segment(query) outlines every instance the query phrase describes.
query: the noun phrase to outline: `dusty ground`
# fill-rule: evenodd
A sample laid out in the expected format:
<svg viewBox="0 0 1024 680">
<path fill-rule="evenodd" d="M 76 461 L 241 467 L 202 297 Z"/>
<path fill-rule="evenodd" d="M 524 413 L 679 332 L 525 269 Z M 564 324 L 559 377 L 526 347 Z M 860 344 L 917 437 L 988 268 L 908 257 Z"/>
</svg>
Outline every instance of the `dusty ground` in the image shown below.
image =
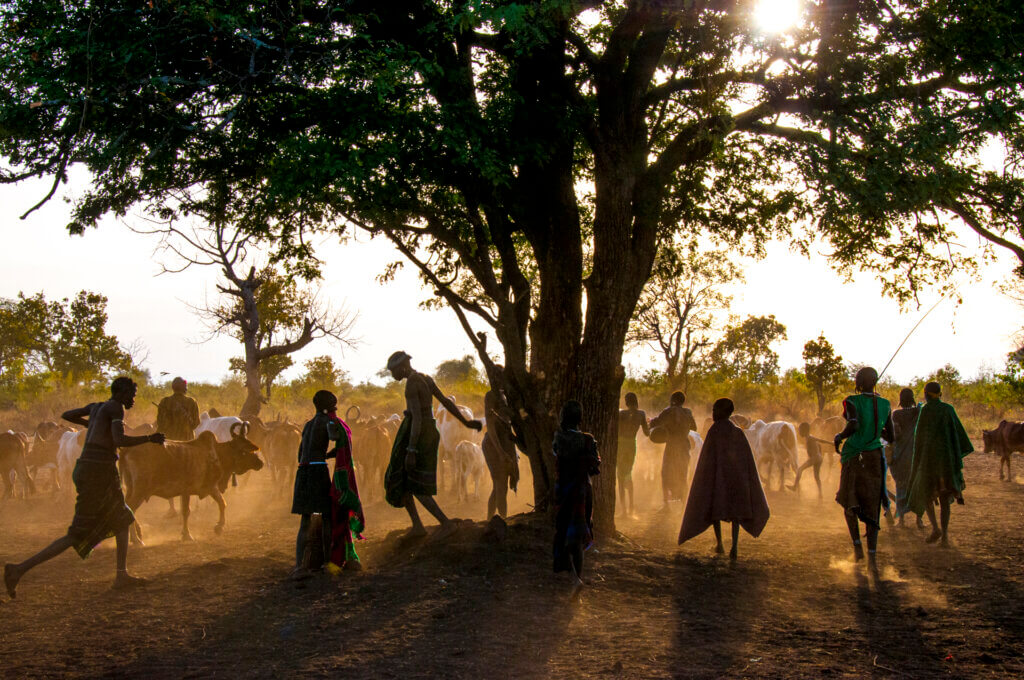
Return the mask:
<svg viewBox="0 0 1024 680">
<path fill-rule="evenodd" d="M 213 535 L 214 506 L 206 501 L 193 516 L 194 544 L 179 543 L 175 521 L 163 518 L 167 504 L 153 500 L 138 513 L 155 540 L 130 555 L 132 569 L 153 581 L 143 592 L 111 593 L 113 545 L 102 547 L 83 563 L 71 552 L 36 570 L 21 583 L 17 599 L 0 605 L 0 674 L 4 677 L 250 677 L 331 676 L 349 678 L 465 677 L 470 678 L 859 677 L 1023 677 L 1024 657 L 1024 482 L 999 483 L 994 458 L 979 454 L 967 458 L 968 505 L 954 508 L 952 528 L 955 547 L 945 550 L 922 544 L 923 534 L 912 528 L 882 533 L 879 580 L 849 562 L 848 542 L 838 505 L 817 501 L 809 479 L 801 494 L 769 492 L 774 517 L 759 540 L 742 535 L 737 565 L 711 554 L 712 536 L 701 536 L 680 549 L 673 544 L 682 509 L 658 512 L 649 494 L 638 520 L 620 520 L 621 540 L 604 539 L 588 554 L 589 588 L 581 606 L 565 600 L 566 580 L 549 573 L 549 528 L 534 519 L 515 518 L 503 543 L 488 542 L 482 524 L 467 526 L 446 542 L 401 543 L 402 513 L 375 503 L 368 509 L 368 540 L 359 546 L 368 570 L 336 581 L 316 579 L 300 589 L 287 580 L 296 523 L 284 499 L 271 497 L 265 476 L 231 492 L 227 532 Z M 63 531 L 71 515 L 69 504 L 38 497 L 0 503 L 0 562 L 23 558 Z M 483 503 L 448 504 L 452 514 L 483 519 Z"/>
</svg>

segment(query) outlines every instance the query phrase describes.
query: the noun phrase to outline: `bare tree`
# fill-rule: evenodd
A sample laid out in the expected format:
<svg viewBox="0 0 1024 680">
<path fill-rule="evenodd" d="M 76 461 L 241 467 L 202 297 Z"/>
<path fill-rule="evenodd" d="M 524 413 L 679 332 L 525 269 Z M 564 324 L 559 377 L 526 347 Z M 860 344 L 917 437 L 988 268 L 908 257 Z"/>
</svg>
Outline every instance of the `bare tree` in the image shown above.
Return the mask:
<svg viewBox="0 0 1024 680">
<path fill-rule="evenodd" d="M 244 350 L 240 368 L 245 377 L 247 396 L 240 413 L 242 419 L 257 416 L 266 400 L 262 394 L 261 367 L 264 363 L 295 353 L 319 338 L 330 338 L 344 346 L 353 346 L 356 342 L 352 334 L 356 316 L 343 308 L 335 310 L 311 291 L 299 289 L 294 277 L 283 273 L 271 265 L 258 266 L 251 262 L 250 252 L 256 245 L 253 236 L 222 223 L 204 227 L 180 228 L 171 221 L 142 232 L 161 236 L 161 247 L 175 255 L 179 262 L 177 267 L 163 266 L 163 273 L 179 273 L 195 265 L 220 267 L 222 279 L 216 287 L 222 297 L 215 303 L 207 303 L 194 309 L 209 324 L 213 335 L 229 334 L 242 342 Z"/>
<path fill-rule="evenodd" d="M 652 275 L 640 298 L 630 326 L 627 342 L 637 345 L 649 345 L 664 356 L 666 378 L 685 390 L 695 361 L 711 346 L 718 313 L 727 308 L 733 297 L 722 290 L 730 282 L 743 280 L 742 273 L 723 251 L 715 250 L 706 252 L 665 250 L 659 256 Z"/>
</svg>

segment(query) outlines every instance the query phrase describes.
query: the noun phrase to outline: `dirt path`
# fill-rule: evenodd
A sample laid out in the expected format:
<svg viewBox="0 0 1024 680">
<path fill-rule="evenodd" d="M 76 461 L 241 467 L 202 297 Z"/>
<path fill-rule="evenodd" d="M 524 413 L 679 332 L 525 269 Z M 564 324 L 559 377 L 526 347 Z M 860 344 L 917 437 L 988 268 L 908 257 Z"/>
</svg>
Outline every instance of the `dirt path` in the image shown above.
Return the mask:
<svg viewBox="0 0 1024 680">
<path fill-rule="evenodd" d="M 223 677 L 466 678 L 873 677 L 1022 677 L 1024 662 L 1024 485 L 996 482 L 996 459 L 979 454 L 967 458 L 968 506 L 953 508 L 953 549 L 927 547 L 916 529 L 884 531 L 881 540 L 881 579 L 871 579 L 848 559 L 848 542 L 838 505 L 819 501 L 806 483 L 801 496 L 771 492 L 772 519 L 760 540 L 741 535 L 739 564 L 712 556 L 710 534 L 675 547 L 681 508 L 666 513 L 645 509 L 638 520 L 620 520 L 623 540 L 604 540 L 588 555 L 589 587 L 582 606 L 565 601 L 566 580 L 550 574 L 549 528 L 534 519 L 516 517 L 502 543 L 489 542 L 482 524 L 467 526 L 446 542 L 402 544 L 403 513 L 377 504 L 369 508 L 369 540 L 359 546 L 368 570 L 334 581 L 315 579 L 300 589 L 284 579 L 291 563 L 296 522 L 283 498 L 274 498 L 260 478 L 231 493 L 227 532 L 214 536 L 215 507 L 206 501 L 193 515 L 194 544 L 180 543 L 175 522 L 163 517 L 167 504 L 153 501 L 139 512 L 155 540 L 129 557 L 134 571 L 154 581 L 143 592 L 111 593 L 113 546 L 103 546 L 84 563 L 70 553 L 35 571 L 20 585 L 18 599 L 0 604 L 0 674 L 4 677 Z M 71 515 L 68 504 L 36 498 L 0 503 L 0 562 L 23 558 L 63 531 Z M 483 518 L 483 502 L 451 508 L 454 514 Z"/>
</svg>

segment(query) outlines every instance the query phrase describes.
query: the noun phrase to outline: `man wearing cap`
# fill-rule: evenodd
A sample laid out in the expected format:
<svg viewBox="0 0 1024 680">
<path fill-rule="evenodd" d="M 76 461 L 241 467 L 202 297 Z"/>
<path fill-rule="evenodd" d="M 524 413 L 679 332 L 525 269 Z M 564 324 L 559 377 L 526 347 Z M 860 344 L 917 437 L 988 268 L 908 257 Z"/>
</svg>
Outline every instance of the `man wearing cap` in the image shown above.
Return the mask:
<svg viewBox="0 0 1024 680">
<path fill-rule="evenodd" d="M 403 420 L 395 437 L 389 465 L 385 475 L 385 492 L 388 503 L 395 507 L 405 507 L 413 524 L 408 536 L 424 536 L 426 532 L 415 506 L 415 499 L 440 522 L 440 528 L 435 536 L 442 539 L 454 532 L 458 525 L 442 512 L 433 497 L 437 492 L 437 464 L 440 435 L 433 417 L 432 399 L 437 398 L 438 402 L 466 427 L 480 431 L 483 426 L 479 420 L 467 420 L 452 401 L 443 395 L 431 378 L 415 371 L 411 366 L 411 357 L 403 351 L 397 351 L 388 358 L 387 367 L 395 380 L 406 380 L 405 394 L 406 406 Z"/>
<path fill-rule="evenodd" d="M 834 437 L 834 444 L 841 457 L 841 476 L 836 501 L 843 506 L 856 560 L 860 560 L 864 557 L 858 520 L 865 525 L 868 544 L 869 567 L 874 568 L 882 498 L 884 493 L 885 471 L 881 440 L 894 441 L 890 402 L 874 392 L 878 379 L 877 370 L 865 366 L 854 376 L 857 393 L 846 398 L 843 403 L 843 415 L 847 422 L 845 429 Z M 840 451 L 840 444 L 845 441 Z"/>
<path fill-rule="evenodd" d="M 200 423 L 198 404 L 195 400 L 187 395 L 187 383 L 182 377 L 176 377 L 171 381 L 172 394 L 162 399 L 158 406 L 156 430 L 164 433 L 167 439 L 177 441 L 188 441 L 194 438 L 194 430 Z"/>
<path fill-rule="evenodd" d="M 948 527 L 952 500 L 963 505 L 963 490 L 965 486 L 962 458 L 975 450 L 954 408 L 941 400 L 941 386 L 936 382 L 928 382 L 924 388 L 925 401 L 920 408 L 914 438 L 914 448 L 907 501 L 908 509 L 918 514 L 926 513 L 934 529 L 926 542 L 933 543 L 940 540 L 943 547 L 948 546 Z M 941 529 L 937 523 L 934 506 L 937 502 L 940 506 Z"/>
</svg>

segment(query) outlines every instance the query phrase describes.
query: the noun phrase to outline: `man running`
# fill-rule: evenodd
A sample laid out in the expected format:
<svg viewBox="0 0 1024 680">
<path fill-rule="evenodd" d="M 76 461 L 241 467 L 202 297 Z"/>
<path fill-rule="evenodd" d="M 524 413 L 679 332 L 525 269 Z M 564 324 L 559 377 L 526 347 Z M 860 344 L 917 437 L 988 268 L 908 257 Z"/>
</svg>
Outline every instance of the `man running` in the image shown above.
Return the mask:
<svg viewBox="0 0 1024 680">
<path fill-rule="evenodd" d="M 386 365 L 395 380 L 406 380 L 405 394 L 406 406 L 404 417 L 394 441 L 390 462 L 385 475 L 385 492 L 388 503 L 395 507 L 405 507 L 413 525 L 408 533 L 409 537 L 424 536 L 426 532 L 415 506 L 416 499 L 441 525 L 434 538 L 445 538 L 457 530 L 457 524 L 444 514 L 433 497 L 437 492 L 437 467 L 440 436 L 433 415 L 432 400 L 436 397 L 439 403 L 468 428 L 480 431 L 484 427 L 479 420 L 467 420 L 452 401 L 443 394 L 430 377 L 417 372 L 411 366 L 411 356 L 399 350 L 390 356 Z"/>
<path fill-rule="evenodd" d="M 127 568 L 127 557 L 129 528 L 134 521 L 133 513 L 126 505 L 117 468 L 117 449 L 149 443 L 164 444 L 165 436 L 161 433 L 133 437 L 125 436 L 123 421 L 126 409 L 132 409 L 138 386 L 128 377 L 118 377 L 111 384 L 111 399 L 62 413 L 62 419 L 87 428 L 86 440 L 72 476 L 77 492 L 74 517 L 66 535 L 59 538 L 34 556 L 19 564 L 5 564 L 4 579 L 8 595 L 14 599 L 19 581 L 30 570 L 73 547 L 84 560 L 96 545 L 113 535 L 116 541 L 116 576 L 113 587 L 120 589 L 144 584 L 146 580 L 129 575 Z"/>
</svg>

